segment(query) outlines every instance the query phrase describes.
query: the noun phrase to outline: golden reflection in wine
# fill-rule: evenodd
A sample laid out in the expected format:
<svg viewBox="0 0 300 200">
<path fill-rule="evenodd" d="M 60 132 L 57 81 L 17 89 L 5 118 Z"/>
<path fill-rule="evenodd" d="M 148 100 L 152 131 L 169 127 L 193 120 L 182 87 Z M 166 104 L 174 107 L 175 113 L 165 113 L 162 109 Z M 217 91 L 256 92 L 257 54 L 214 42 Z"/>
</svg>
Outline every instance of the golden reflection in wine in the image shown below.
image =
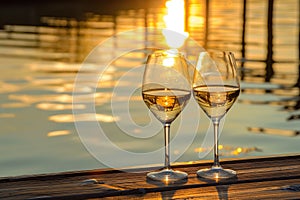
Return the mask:
<svg viewBox="0 0 300 200">
<path fill-rule="evenodd" d="M 168 67 L 172 67 L 175 63 L 175 61 L 173 57 L 168 57 L 170 58 L 165 58 L 163 61 L 163 66 Z"/>
<path fill-rule="evenodd" d="M 180 113 L 187 103 L 190 97 L 190 91 L 182 90 L 169 90 L 165 88 L 166 89 L 156 89 L 144 90 L 142 94 L 143 95 L 143 99 L 146 104 L 150 110 L 156 117 L 157 119 L 163 123 L 171 123 Z"/>
<path fill-rule="evenodd" d="M 162 32 L 166 39 L 167 45 L 171 48 L 180 48 L 183 44 L 189 35 L 189 33 L 185 32 L 185 4 L 184 0 L 168 0 L 166 3 L 167 13 L 164 17 L 164 20 L 166 28 Z M 179 34 L 174 34 L 174 32 L 178 33 Z"/>
</svg>

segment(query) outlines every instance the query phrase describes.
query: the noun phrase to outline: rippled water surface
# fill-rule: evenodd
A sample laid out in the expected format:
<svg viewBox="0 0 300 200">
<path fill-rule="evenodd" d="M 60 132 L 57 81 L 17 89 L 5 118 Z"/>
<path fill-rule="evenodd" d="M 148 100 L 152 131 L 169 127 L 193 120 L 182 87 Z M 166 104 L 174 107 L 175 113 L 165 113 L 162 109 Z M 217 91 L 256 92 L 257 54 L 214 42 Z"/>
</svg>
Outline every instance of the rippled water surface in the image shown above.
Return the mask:
<svg viewBox="0 0 300 200">
<path fill-rule="evenodd" d="M 230 50 L 235 52 L 241 77 L 242 93 L 224 121 L 220 143 L 221 158 L 238 158 L 299 153 L 300 114 L 299 47 L 299 4 L 298 0 L 275 1 L 273 13 L 273 26 L 268 28 L 268 1 L 248 0 L 244 21 L 243 17 L 243 1 L 230 1 L 212 0 L 207 8 L 204 0 L 190 0 L 186 10 L 186 18 L 173 20 L 169 4 L 135 9 L 118 9 L 115 14 L 87 13 L 84 19 L 57 17 L 46 15 L 39 19 L 42 23 L 37 26 L 6 23 L 0 31 L 0 153 L 0 176 L 5 176 L 99 168 L 106 167 L 123 167 L 163 163 L 163 141 L 162 126 L 148 111 L 141 98 L 140 89 L 144 63 L 150 48 L 167 46 L 161 28 L 177 26 L 190 35 L 185 45 L 181 47 L 193 64 L 197 61 L 197 53 L 203 48 L 212 48 Z M 211 160 L 212 135 L 209 120 L 192 99 L 182 114 L 172 125 L 172 138 L 171 151 L 174 162 L 204 160 Z M 273 39 L 272 46 L 269 39 L 271 32 Z M 180 27 L 180 22 L 185 23 L 184 27 Z"/>
</svg>

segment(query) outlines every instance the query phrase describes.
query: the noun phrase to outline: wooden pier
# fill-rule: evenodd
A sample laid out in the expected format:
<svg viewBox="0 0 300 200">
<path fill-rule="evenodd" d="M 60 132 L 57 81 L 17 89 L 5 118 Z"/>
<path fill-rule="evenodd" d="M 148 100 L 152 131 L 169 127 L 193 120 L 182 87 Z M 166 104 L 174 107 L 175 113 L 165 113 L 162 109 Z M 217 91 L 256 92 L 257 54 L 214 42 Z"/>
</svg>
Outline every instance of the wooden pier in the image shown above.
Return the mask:
<svg viewBox="0 0 300 200">
<path fill-rule="evenodd" d="M 239 175 L 235 178 L 230 180 L 217 182 L 208 181 L 199 179 L 195 172 L 200 168 L 210 167 L 211 162 L 202 162 L 182 163 L 172 167 L 187 172 L 189 175 L 188 180 L 178 183 L 167 185 L 147 180 L 146 175 L 147 172 L 153 170 L 153 168 L 133 168 L 125 170 L 108 169 L 68 172 L 63 173 L 10 177 L 0 178 L 0 199 L 63 199 L 96 199 L 100 198 L 111 199 L 223 199 L 221 200 L 231 199 L 300 199 L 300 155 L 290 155 L 288 156 L 228 160 L 222 161 L 222 166 L 236 170 Z"/>
</svg>

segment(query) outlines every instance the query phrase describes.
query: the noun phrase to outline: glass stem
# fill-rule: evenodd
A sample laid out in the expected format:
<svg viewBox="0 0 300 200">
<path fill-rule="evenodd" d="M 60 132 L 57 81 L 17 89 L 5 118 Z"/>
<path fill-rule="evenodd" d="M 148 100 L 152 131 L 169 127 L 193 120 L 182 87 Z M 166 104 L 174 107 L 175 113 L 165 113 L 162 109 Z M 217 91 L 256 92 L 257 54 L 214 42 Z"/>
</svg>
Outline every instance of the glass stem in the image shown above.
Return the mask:
<svg viewBox="0 0 300 200">
<path fill-rule="evenodd" d="M 170 169 L 170 149 L 169 144 L 170 140 L 169 142 L 170 138 L 170 123 L 165 123 L 164 126 L 165 147 L 165 169 Z"/>
<path fill-rule="evenodd" d="M 219 139 L 219 119 L 213 119 L 214 131 L 214 163 L 212 167 L 215 168 L 217 168 L 221 167 L 219 160 L 219 150 L 218 145 L 219 147 L 218 143 Z"/>
</svg>

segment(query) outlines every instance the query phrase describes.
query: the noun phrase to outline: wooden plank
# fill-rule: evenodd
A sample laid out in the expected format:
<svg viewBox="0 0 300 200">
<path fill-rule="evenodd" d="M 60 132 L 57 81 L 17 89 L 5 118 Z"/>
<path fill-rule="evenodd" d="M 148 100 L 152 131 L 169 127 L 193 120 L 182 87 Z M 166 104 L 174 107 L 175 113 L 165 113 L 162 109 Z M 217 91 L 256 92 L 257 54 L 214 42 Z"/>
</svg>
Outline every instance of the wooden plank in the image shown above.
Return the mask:
<svg viewBox="0 0 300 200">
<path fill-rule="evenodd" d="M 150 193 L 148 193 L 137 195 L 126 196 L 126 199 L 134 198 L 151 199 L 190 199 L 188 198 L 195 199 L 240 199 L 238 200 L 247 199 L 272 199 L 289 199 L 294 198 L 300 196 L 299 192 L 297 192 L 290 190 L 285 190 L 283 185 L 287 186 L 293 184 L 297 181 L 299 184 L 299 179 L 292 179 L 290 180 L 270 182 L 269 181 L 258 183 L 241 184 L 223 185 L 212 186 L 204 187 L 200 187 L 188 189 L 182 189 L 166 191 Z"/>
<path fill-rule="evenodd" d="M 143 198 L 147 199 L 160 198 L 176 198 L 180 199 L 193 197 L 206 199 L 229 197 L 236 199 L 244 199 L 243 195 L 251 194 L 251 198 L 256 199 L 278 196 L 283 198 L 287 198 L 300 196 L 300 192 L 287 189 L 290 185 L 300 184 L 300 155 L 294 156 L 273 157 L 265 158 L 232 160 L 222 161 L 223 167 L 232 168 L 238 172 L 238 178 L 217 183 L 200 179 L 196 175 L 196 171 L 201 168 L 209 167 L 211 163 L 203 162 L 195 162 L 191 164 L 182 163 L 173 168 L 188 172 L 189 176 L 186 182 L 168 185 L 146 180 L 146 172 L 154 169 L 152 168 L 145 168 L 131 169 L 126 172 L 119 170 L 111 169 L 82 171 L 52 174 L 12 177 L 0 178 L 0 199 L 88 199 L 104 197 L 109 198 L 130 198 L 134 199 Z"/>
</svg>

